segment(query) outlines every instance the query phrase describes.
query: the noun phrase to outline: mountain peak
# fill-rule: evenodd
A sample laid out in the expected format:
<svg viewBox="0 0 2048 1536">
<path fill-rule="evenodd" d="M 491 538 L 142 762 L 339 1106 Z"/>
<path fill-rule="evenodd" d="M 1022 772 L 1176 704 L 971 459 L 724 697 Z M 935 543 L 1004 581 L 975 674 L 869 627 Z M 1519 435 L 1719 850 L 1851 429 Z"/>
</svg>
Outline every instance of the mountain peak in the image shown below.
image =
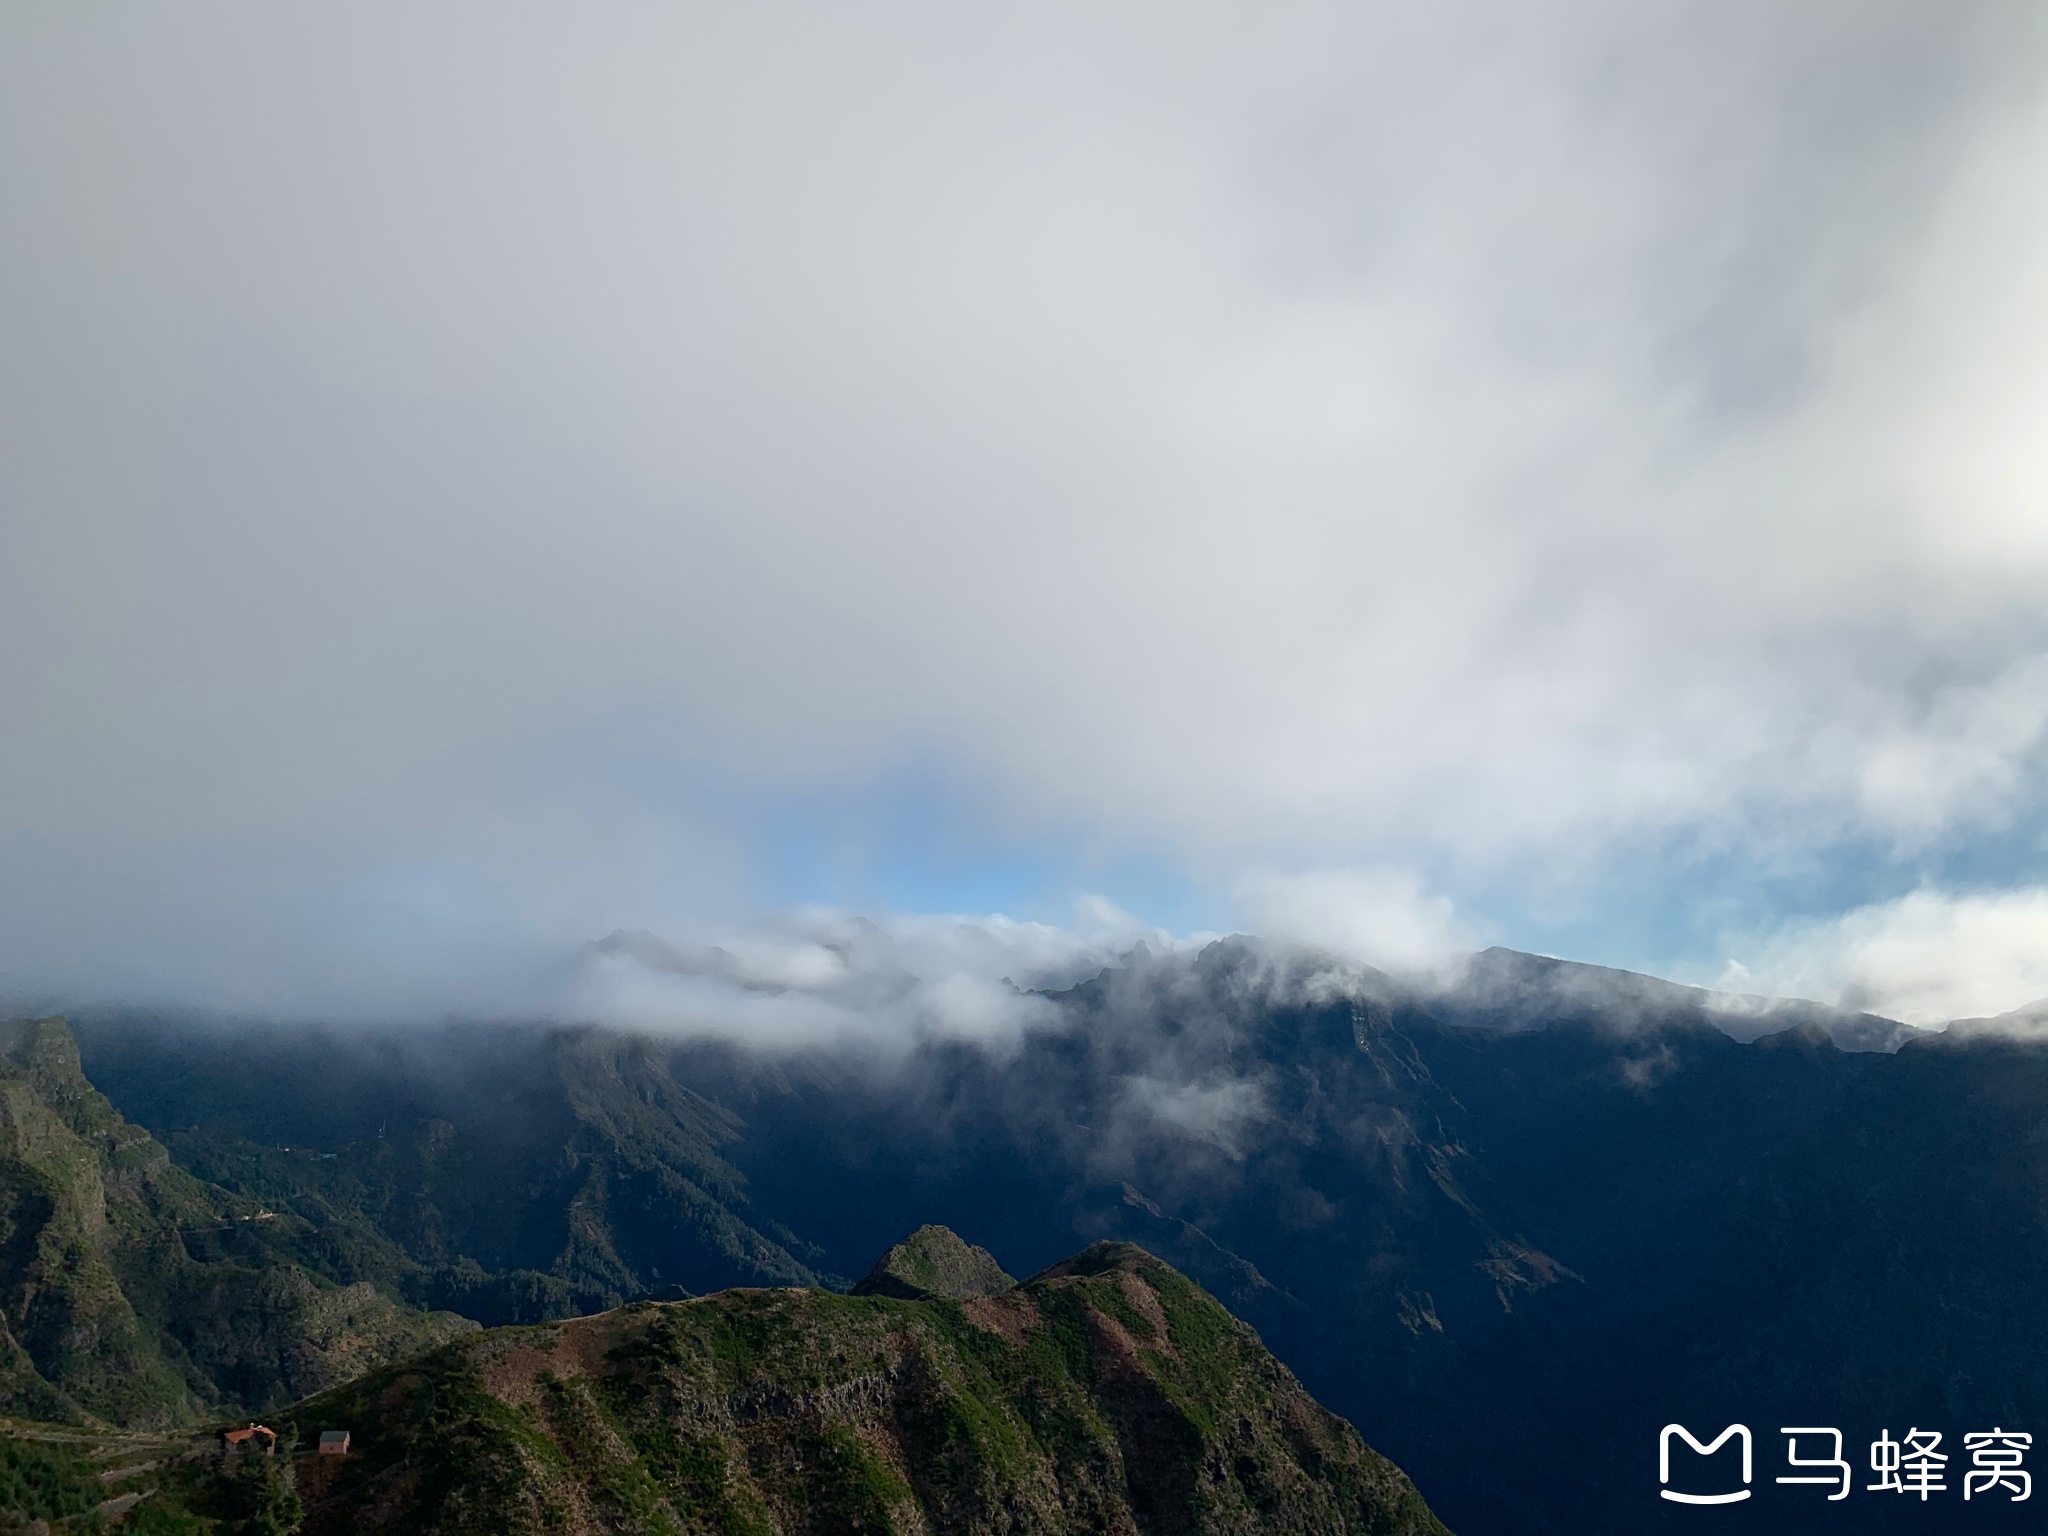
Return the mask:
<svg viewBox="0 0 2048 1536">
<path fill-rule="evenodd" d="M 1710 1027 L 1746 1045 L 1765 1036 L 1810 1026 L 1823 1032 L 1842 1050 L 1889 1053 L 1926 1032 L 1879 1015 L 1807 1000 L 1730 993 L 1669 981 L 1652 975 L 1494 946 L 1468 957 L 1462 968 L 1424 997 L 1425 1006 L 1446 1023 L 1514 1032 L 1568 1025 L 1588 1025 L 1624 1034 L 1674 1026 Z"/>
<path fill-rule="evenodd" d="M 947 1227 L 929 1224 L 921 1227 L 887 1251 L 869 1274 L 852 1289 L 855 1295 L 891 1296 L 911 1300 L 943 1299 L 962 1300 L 1000 1295 L 1014 1288 L 1016 1283 L 987 1250 L 969 1244 Z"/>
</svg>

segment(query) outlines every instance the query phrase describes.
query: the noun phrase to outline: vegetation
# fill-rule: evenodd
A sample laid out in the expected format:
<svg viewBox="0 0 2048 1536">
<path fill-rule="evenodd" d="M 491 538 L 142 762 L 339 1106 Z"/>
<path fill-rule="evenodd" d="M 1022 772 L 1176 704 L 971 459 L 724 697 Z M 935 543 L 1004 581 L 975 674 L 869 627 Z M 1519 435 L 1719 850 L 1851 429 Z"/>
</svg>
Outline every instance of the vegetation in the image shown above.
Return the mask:
<svg viewBox="0 0 2048 1536">
<path fill-rule="evenodd" d="M 57 1522 L 88 1514 L 105 1498 L 104 1486 L 93 1463 L 70 1447 L 9 1438 L 0 1439 L 0 1510 L 22 1521 L 37 1520 Z"/>
<path fill-rule="evenodd" d="M 452 1314 L 422 1315 L 367 1279 L 341 1284 L 316 1257 L 324 1239 L 308 1222 L 283 1216 L 175 1165 L 161 1143 L 125 1120 L 83 1076 L 74 1039 L 61 1019 L 0 1023 L 0 1411 L 48 1421 L 163 1426 L 196 1422 L 213 1413 L 281 1404 L 476 1326 Z"/>
<path fill-rule="evenodd" d="M 672 1298 L 738 1284 L 845 1284 L 816 1266 L 819 1251 L 752 1210 L 745 1177 L 723 1155 L 740 1134 L 738 1117 L 675 1080 L 659 1047 L 590 1030 L 493 1030 L 481 1050 L 474 1031 L 394 1057 L 353 1041 L 284 1028 L 213 1034 L 132 1023 L 86 1031 L 91 1074 L 135 1119 L 153 1128 L 182 1168 L 250 1205 L 276 1213 L 264 1233 L 272 1251 L 337 1284 L 367 1282 L 418 1307 L 451 1310 L 489 1325 L 541 1322 L 600 1311 L 646 1295 Z"/>
<path fill-rule="evenodd" d="M 537 1532 L 573 1528 L 672 1533 L 1135 1530 L 1206 1532 L 1441 1532 L 1408 1479 L 1310 1398 L 1249 1331 L 1189 1280 L 1132 1246 L 1105 1243 L 997 1297 L 906 1299 L 805 1289 L 732 1290 L 680 1303 L 639 1303 L 593 1318 L 484 1333 L 303 1404 L 302 1420 L 354 1425 L 359 1447 L 315 1491 L 302 1484 L 306 1532 Z"/>
<path fill-rule="evenodd" d="M 958 1300 L 999 1295 L 1015 1286 L 1016 1282 L 985 1249 L 970 1245 L 944 1226 L 925 1225 L 888 1251 L 864 1280 L 853 1288 L 853 1294 L 894 1296 L 909 1299 L 949 1298 Z"/>
</svg>

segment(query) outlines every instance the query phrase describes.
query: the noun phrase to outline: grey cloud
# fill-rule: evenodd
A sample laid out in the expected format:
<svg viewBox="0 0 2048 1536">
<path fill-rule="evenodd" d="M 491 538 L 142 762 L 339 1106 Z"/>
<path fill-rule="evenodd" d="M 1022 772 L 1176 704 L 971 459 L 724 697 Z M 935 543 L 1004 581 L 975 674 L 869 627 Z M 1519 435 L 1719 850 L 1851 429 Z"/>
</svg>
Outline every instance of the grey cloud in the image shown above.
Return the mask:
<svg viewBox="0 0 2048 1536">
<path fill-rule="evenodd" d="M 697 773 L 809 795 L 930 759 L 979 787 L 1009 830 L 1105 829 L 1215 877 L 1418 864 L 1591 878 L 1620 842 L 1674 828 L 1821 846 L 1878 832 L 1910 851 L 1998 824 L 2038 801 L 2033 683 L 2048 647 L 2048 473 L 2040 461 L 2048 228 L 2036 190 L 2046 101 L 2038 8 L 1997 4 L 1608 4 L 949 10 L 410 7 L 32 10 L 0 23 L 0 536 L 1 984 L 207 995 L 297 1012 L 516 1004 L 541 958 L 611 928 L 697 931 L 748 911 L 758 851 L 716 806 L 648 783 Z M 661 984 L 768 994 L 714 968 Z"/>
</svg>

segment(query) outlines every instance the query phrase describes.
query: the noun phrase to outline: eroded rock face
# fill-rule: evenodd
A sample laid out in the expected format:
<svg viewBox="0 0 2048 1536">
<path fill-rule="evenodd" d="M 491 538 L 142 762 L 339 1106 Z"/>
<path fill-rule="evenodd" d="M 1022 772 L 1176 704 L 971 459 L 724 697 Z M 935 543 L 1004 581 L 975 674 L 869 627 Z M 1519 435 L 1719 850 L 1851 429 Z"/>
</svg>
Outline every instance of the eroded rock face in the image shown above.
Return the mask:
<svg viewBox="0 0 2048 1536">
<path fill-rule="evenodd" d="M 965 1299 L 838 1295 L 815 1289 L 742 1289 L 675 1303 L 643 1303 L 548 1327 L 495 1330 L 298 1406 L 300 1421 L 350 1425 L 356 1449 L 302 1486 L 309 1536 L 326 1533 L 586 1530 L 968 1532 L 1382 1533 L 1419 1536 L 1443 1530 L 1405 1475 L 1312 1399 L 1248 1329 L 1186 1277 L 1131 1245 L 1102 1243 L 1022 1284 Z M 971 1257 L 978 1250 L 929 1228 L 898 1249 Z"/>
<path fill-rule="evenodd" d="M 956 1300 L 997 1296 L 1013 1288 L 1017 1283 L 987 1250 L 969 1244 L 945 1226 L 925 1225 L 890 1249 L 864 1280 L 851 1289 L 854 1295 L 890 1296 L 914 1300 L 944 1298 Z"/>
</svg>

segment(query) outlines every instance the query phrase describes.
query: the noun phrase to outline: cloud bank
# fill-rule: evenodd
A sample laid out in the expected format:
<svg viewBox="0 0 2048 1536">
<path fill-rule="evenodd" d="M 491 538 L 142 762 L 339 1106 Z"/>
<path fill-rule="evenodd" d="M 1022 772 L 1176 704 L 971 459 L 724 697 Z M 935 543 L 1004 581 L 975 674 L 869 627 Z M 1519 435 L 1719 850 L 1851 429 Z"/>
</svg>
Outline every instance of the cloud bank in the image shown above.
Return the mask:
<svg viewBox="0 0 2048 1536">
<path fill-rule="evenodd" d="M 1196 946 L 1149 928 L 1099 899 L 1084 903 L 1073 926 L 1057 927 L 996 917 L 927 916 L 874 919 L 819 908 L 789 914 L 773 926 L 719 933 L 715 942 L 678 944 L 644 932 L 618 933 L 586 946 L 549 1007 L 555 1015 L 698 1039 L 717 1039 L 770 1054 L 823 1046 L 894 1056 L 921 1044 L 961 1040 L 1001 1053 L 1014 1049 L 1026 1030 L 1057 1026 L 1059 1010 L 1037 992 L 1065 988 L 1136 955 L 1190 951 Z"/>
<path fill-rule="evenodd" d="M 1818 998 L 1923 1026 L 2002 1014 L 2048 998 L 2048 886 L 1983 894 L 1961 894 L 1929 889 L 1856 909 L 1832 919 L 1794 924 L 1758 940 L 1725 970 L 1716 984 L 1730 991 L 1767 990 L 1777 994 Z"/>
<path fill-rule="evenodd" d="M 1363 866 L 1289 874 L 1261 873 L 1248 876 L 1238 883 L 1238 904 L 1256 933 L 1281 943 L 1393 972 L 1428 972 L 1443 968 L 1474 947 L 1471 930 L 1459 917 L 1451 897 L 1428 890 L 1416 870 L 1385 866 Z"/>
<path fill-rule="evenodd" d="M 0 19 L 0 201 L 0 988 L 323 1013 L 517 1005 L 551 957 L 610 930 L 692 933 L 820 895 L 778 872 L 799 842 L 852 884 L 906 856 L 944 804 L 967 862 L 1023 849 L 1065 873 L 1132 860 L 1341 949 L 1381 899 L 1357 870 L 1406 869 L 1509 927 L 1546 905 L 1615 916 L 1640 869 L 1677 888 L 1708 860 L 1769 871 L 1855 867 L 1807 918 L 1884 905 L 1973 850 L 2008 847 L 1987 911 L 2043 878 L 2048 697 L 2048 322 L 2048 54 L 2039 7 L 1923 1 L 1563 4 L 824 8 L 27 8 Z M 1459 937 L 1447 910 L 1371 936 L 1420 953 Z"/>
</svg>

